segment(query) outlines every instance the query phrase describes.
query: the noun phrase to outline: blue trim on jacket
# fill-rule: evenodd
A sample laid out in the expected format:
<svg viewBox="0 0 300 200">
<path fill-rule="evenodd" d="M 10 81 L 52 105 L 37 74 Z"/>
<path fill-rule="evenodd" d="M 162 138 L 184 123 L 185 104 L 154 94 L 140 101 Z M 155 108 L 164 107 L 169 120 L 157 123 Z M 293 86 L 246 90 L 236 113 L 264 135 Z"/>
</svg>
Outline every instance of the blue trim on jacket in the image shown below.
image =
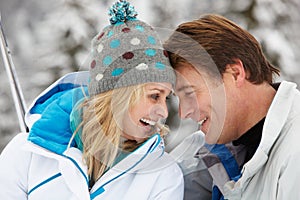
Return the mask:
<svg viewBox="0 0 300 200">
<path fill-rule="evenodd" d="M 155 134 L 148 139 L 150 139 L 154 137 L 154 136 L 158 136 L 158 140 L 155 140 L 148 149 L 146 153 L 144 154 L 140 160 L 139 160 L 133 165 L 126 170 L 121 173 L 117 176 L 111 179 L 103 184 L 94 192 L 90 194 L 90 196 L 91 200 L 95 198 L 99 195 L 106 191 L 105 190 L 104 187 L 108 184 L 117 179 L 128 172 L 129 171 L 135 167 L 146 158 L 149 153 L 153 152 L 154 149 L 158 146 L 161 141 L 161 138 L 159 134 Z M 145 145 L 146 142 L 139 147 L 134 151 L 136 151 L 140 148 Z"/>
<path fill-rule="evenodd" d="M 135 167 L 147 157 L 159 144 L 162 140 L 159 134 L 155 134 L 148 139 L 149 140 L 157 135 L 158 137 L 158 139 L 153 142 L 148 149 L 146 153 L 142 156 L 140 160 L 139 160 L 133 165 L 128 168 L 118 175 L 109 180 L 103 184 L 94 192 L 90 194 L 90 196 L 91 200 L 102 194 L 105 190 L 104 187 L 110 183 L 114 181 Z M 28 190 L 30 191 L 26 194 L 29 195 L 34 191 L 40 187 L 61 176 L 62 174 L 60 173 L 58 173 L 54 175 L 43 181 L 35 186 L 32 189 Z M 88 179 L 87 177 L 82 170 L 78 165 L 75 160 L 67 156 L 63 156 L 66 158 L 72 161 L 75 166 L 80 170 L 81 174 L 85 177 L 87 185 L 90 183 L 88 183 Z M 139 147 L 134 151 L 136 151 L 144 146 L 146 142 Z"/>
<path fill-rule="evenodd" d="M 241 175 L 241 170 L 240 172 L 239 166 L 235 158 L 227 147 L 223 144 L 215 144 L 213 145 L 205 144 L 205 146 L 210 152 L 214 154 L 219 158 L 227 173 L 230 179 L 230 180 L 234 180 L 238 179 Z M 218 187 L 215 185 L 213 186 L 212 195 L 212 200 L 224 200 L 224 198 Z"/>
<path fill-rule="evenodd" d="M 50 177 L 44 181 L 40 183 L 31 189 L 30 188 L 29 192 L 26 194 L 29 195 L 34 191 L 43 185 L 61 176 L 63 174 L 60 173 L 58 173 Z"/>
</svg>

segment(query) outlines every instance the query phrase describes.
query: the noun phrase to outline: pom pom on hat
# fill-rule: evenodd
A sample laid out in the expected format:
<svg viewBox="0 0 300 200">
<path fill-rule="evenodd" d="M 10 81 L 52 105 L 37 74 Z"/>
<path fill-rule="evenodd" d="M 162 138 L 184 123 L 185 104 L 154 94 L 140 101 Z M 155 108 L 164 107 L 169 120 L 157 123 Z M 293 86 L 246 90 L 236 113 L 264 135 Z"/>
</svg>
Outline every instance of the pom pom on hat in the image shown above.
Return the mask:
<svg viewBox="0 0 300 200">
<path fill-rule="evenodd" d="M 174 71 L 164 50 L 157 34 L 152 27 L 136 18 L 137 13 L 131 5 L 124 0 L 120 0 L 111 7 L 109 11 L 111 25 L 104 28 L 100 33 L 96 35 L 92 41 L 92 46 L 90 66 L 90 72 L 89 95 L 91 96 L 114 89 L 151 82 L 166 82 L 170 83 L 174 86 L 176 80 Z"/>
<path fill-rule="evenodd" d="M 110 23 L 113 25 L 117 23 L 124 22 L 130 20 L 135 20 L 137 15 L 137 13 L 134 8 L 134 7 L 129 4 L 130 3 L 124 0 L 119 0 L 121 1 L 117 2 L 109 9 Z"/>
</svg>

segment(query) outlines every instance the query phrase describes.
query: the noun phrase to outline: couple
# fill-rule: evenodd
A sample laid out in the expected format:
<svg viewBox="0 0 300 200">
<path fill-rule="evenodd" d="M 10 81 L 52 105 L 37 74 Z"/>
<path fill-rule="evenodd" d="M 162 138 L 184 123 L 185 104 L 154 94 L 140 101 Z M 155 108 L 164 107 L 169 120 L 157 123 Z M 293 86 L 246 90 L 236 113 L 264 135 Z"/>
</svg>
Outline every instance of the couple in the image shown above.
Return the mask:
<svg viewBox="0 0 300 200">
<path fill-rule="evenodd" d="M 296 199 L 300 197 L 296 182 L 300 176 L 295 167 L 300 164 L 297 132 L 300 128 L 299 102 L 300 96 L 295 84 L 287 82 L 273 84 L 273 76 L 280 73 L 266 59 L 258 43 L 253 36 L 230 21 L 222 17 L 214 15 L 206 15 L 197 20 L 179 25 L 162 47 L 158 37 L 152 27 L 136 18 L 137 12 L 124 0 L 113 5 L 109 12 L 111 25 L 106 27 L 92 41 L 91 59 L 88 72 L 81 72 L 69 74 L 60 79 L 43 92 L 34 102 L 26 115 L 26 120 L 31 132 L 18 134 L 3 151 L 0 158 L 0 175 L 1 199 L 96 199 L 196 199 Z M 205 134 L 206 143 L 195 156 L 207 166 L 207 183 L 201 184 L 203 174 L 194 173 L 183 181 L 183 173 L 171 156 L 164 152 L 163 136 L 168 132 L 168 128 L 160 122 L 168 116 L 166 100 L 173 91 L 179 97 L 179 112 L 181 119 L 190 118 L 199 123 L 201 131 Z M 235 157 L 233 151 L 240 152 L 239 159 Z"/>
</svg>

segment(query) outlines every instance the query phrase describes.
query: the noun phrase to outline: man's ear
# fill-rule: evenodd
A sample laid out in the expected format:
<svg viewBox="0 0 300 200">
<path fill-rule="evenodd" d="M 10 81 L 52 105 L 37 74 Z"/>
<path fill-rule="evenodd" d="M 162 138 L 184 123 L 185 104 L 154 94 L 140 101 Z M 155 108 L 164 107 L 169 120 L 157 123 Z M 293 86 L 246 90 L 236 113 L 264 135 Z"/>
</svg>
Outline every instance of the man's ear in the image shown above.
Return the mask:
<svg viewBox="0 0 300 200">
<path fill-rule="evenodd" d="M 242 61 L 239 59 L 234 59 L 235 63 L 231 64 L 227 64 L 226 66 L 225 73 L 227 73 L 231 74 L 234 78 L 235 81 L 238 87 L 239 86 L 246 80 L 246 74 Z"/>
</svg>

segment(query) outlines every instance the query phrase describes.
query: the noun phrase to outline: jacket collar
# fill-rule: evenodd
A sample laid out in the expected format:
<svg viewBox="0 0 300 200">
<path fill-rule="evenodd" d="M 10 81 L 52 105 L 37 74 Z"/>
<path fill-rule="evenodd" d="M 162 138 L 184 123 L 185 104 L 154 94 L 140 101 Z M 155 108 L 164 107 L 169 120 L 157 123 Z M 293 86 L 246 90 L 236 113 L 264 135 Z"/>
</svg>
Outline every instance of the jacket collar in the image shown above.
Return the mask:
<svg viewBox="0 0 300 200">
<path fill-rule="evenodd" d="M 88 94 L 87 87 L 86 85 L 88 81 L 89 76 L 88 72 L 77 72 L 68 74 L 60 79 L 50 86 L 35 99 L 25 117 L 26 122 L 30 130 L 28 140 L 40 146 L 58 154 L 62 154 L 66 149 L 73 132 L 70 128 L 70 114 L 74 105 Z M 71 146 L 75 146 L 75 142 L 73 142 Z"/>
<path fill-rule="evenodd" d="M 266 163 L 269 157 L 270 151 L 276 141 L 280 135 L 281 131 L 283 127 L 287 121 L 295 95 L 294 91 L 296 87 L 296 84 L 287 81 L 283 81 L 280 85 L 267 113 L 264 125 L 263 130 L 261 141 L 255 153 L 251 159 L 243 166 L 241 178 L 237 182 L 231 181 L 225 184 L 224 191 L 225 189 L 225 194 L 229 193 L 237 195 L 241 195 L 241 189 L 246 186 L 251 179 Z"/>
<path fill-rule="evenodd" d="M 37 96 L 29 107 L 28 110 L 25 115 L 25 120 L 26 124 L 30 129 L 34 123 L 41 117 L 40 113 L 36 113 L 32 110 L 36 107 L 35 106 L 43 102 L 44 102 L 49 98 L 55 94 L 60 91 L 66 90 L 68 88 L 63 86 L 64 85 L 72 85 L 75 87 L 73 88 L 80 86 L 86 86 L 88 85 L 89 77 L 89 72 L 87 71 L 83 71 L 79 72 L 75 72 L 67 74 L 59 79 L 48 87 L 42 93 Z M 74 96 L 74 100 L 76 100 L 76 96 Z"/>
<path fill-rule="evenodd" d="M 107 185 L 112 183 L 117 180 L 125 177 L 133 173 L 147 173 L 159 170 L 161 167 L 165 167 L 172 162 L 171 158 L 167 159 L 161 159 L 162 163 L 153 162 L 164 155 L 164 143 L 162 139 L 158 133 L 149 138 L 146 142 L 133 152 L 109 170 L 97 181 L 93 187 L 90 192 L 92 196 L 96 197 L 102 193 Z M 60 155 L 57 154 L 39 146 L 33 143 L 26 143 L 25 150 L 32 152 L 39 155 L 57 160 L 59 163 L 59 170 L 66 183 L 69 187 L 72 192 L 77 196 L 86 199 L 90 199 L 88 188 L 88 182 L 87 167 L 84 163 L 82 159 L 82 152 L 78 149 L 73 147 L 66 150 Z"/>
<path fill-rule="evenodd" d="M 95 184 L 91 191 L 92 194 L 97 192 L 97 191 L 101 190 L 100 188 L 104 189 L 106 185 L 110 184 L 111 182 L 124 177 L 130 174 L 135 173 L 147 173 L 152 172 L 158 169 L 157 166 L 153 165 L 154 161 L 161 157 L 164 152 L 164 144 L 159 134 L 155 134 L 150 138 L 141 146 L 126 157 L 105 173 Z M 159 163 L 162 164 L 164 163 Z"/>
</svg>

